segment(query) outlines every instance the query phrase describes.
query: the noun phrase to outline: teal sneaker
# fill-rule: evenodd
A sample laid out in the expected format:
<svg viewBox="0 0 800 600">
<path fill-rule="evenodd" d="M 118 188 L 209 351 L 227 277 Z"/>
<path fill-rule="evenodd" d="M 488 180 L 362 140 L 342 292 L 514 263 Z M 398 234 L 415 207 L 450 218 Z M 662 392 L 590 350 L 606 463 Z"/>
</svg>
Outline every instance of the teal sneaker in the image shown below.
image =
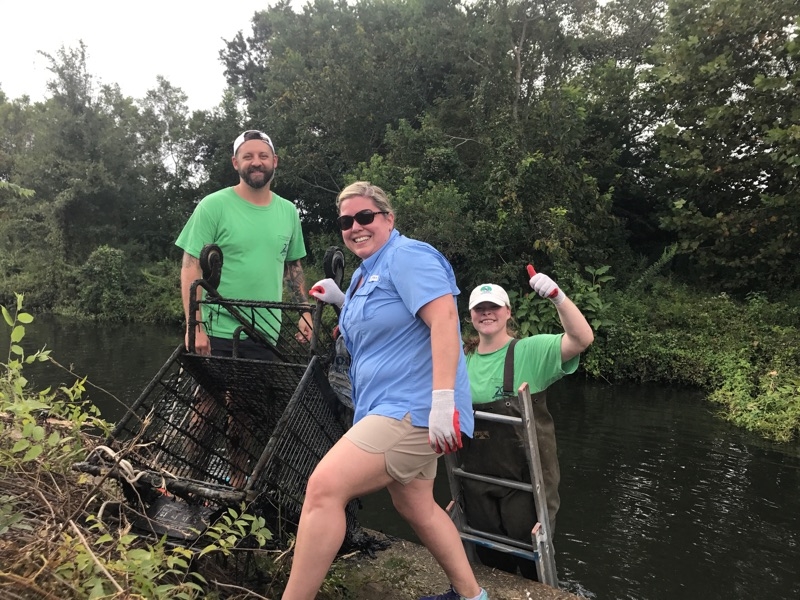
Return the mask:
<svg viewBox="0 0 800 600">
<path fill-rule="evenodd" d="M 419 599 L 420 600 L 467 600 L 466 598 L 457 593 L 451 585 L 450 589 L 445 593 L 433 596 L 426 596 Z M 487 592 L 482 588 L 477 600 L 489 600 Z"/>
</svg>

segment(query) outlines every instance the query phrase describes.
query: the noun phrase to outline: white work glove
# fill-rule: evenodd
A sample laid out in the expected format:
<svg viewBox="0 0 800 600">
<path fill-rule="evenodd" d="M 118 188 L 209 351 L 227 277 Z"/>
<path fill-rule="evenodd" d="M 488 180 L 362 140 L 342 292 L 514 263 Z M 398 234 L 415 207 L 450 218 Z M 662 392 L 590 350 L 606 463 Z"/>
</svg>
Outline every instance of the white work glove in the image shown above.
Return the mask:
<svg viewBox="0 0 800 600">
<path fill-rule="evenodd" d="M 566 298 L 565 294 L 550 277 L 542 273 L 537 273 L 534 268 L 530 263 L 527 267 L 530 278 L 529 283 L 531 287 L 540 297 L 550 299 L 556 307 L 561 304 Z"/>
<path fill-rule="evenodd" d="M 451 453 L 462 447 L 459 419 L 459 413 L 455 406 L 455 392 L 451 389 L 444 390 L 433 390 L 431 409 L 428 425 L 429 431 L 429 445 L 438 453 Z"/>
<path fill-rule="evenodd" d="M 333 280 L 333 279 L 328 278 L 317 282 L 309 291 L 310 295 L 329 304 L 335 305 L 340 308 L 343 306 L 345 298 L 344 294 Z"/>
</svg>

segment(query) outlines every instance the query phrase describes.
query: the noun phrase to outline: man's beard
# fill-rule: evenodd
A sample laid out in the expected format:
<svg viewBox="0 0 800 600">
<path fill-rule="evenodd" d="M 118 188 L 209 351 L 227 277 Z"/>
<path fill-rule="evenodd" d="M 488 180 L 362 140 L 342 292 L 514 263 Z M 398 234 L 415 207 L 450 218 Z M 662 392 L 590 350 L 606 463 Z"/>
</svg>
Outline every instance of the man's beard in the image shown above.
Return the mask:
<svg viewBox="0 0 800 600">
<path fill-rule="evenodd" d="M 274 176 L 274 168 L 270 168 L 265 166 L 258 168 L 250 168 L 246 170 L 240 170 L 239 174 L 242 180 L 250 187 L 254 189 L 260 189 L 270 184 Z M 265 174 L 263 178 L 256 178 L 252 177 L 257 173 Z"/>
</svg>

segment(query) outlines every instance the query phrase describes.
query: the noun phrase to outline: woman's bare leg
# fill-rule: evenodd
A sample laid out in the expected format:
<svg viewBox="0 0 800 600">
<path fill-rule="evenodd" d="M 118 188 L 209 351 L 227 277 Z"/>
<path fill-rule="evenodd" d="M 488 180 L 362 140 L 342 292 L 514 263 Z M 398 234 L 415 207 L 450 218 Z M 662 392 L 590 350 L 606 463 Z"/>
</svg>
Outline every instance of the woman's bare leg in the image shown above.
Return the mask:
<svg viewBox="0 0 800 600">
<path fill-rule="evenodd" d="M 300 519 L 290 576 L 282 600 L 314 600 L 321 585 L 344 539 L 346 528 L 345 508 L 350 499 L 384 488 L 392 481 L 386 471 L 384 454 L 372 454 L 360 449 L 346 438 L 341 438 L 320 462 L 309 479 Z"/>
<path fill-rule="evenodd" d="M 404 486 L 394 480 L 387 486 L 396 509 L 412 527 L 417 535 L 442 568 L 456 591 L 461 595 L 470 598 L 478 595 L 481 589 L 473 573 L 457 529 L 448 515 L 435 501 L 433 494 L 433 480 L 416 479 Z"/>
</svg>

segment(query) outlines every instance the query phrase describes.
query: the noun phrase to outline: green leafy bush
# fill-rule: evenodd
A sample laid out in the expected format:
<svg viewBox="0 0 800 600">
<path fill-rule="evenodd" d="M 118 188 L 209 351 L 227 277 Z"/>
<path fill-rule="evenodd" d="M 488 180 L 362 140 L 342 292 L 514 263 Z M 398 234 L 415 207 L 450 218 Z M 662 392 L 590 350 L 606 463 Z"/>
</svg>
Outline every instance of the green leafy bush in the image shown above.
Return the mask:
<svg viewBox="0 0 800 600">
<path fill-rule="evenodd" d="M 123 320 L 129 313 L 129 299 L 131 291 L 130 276 L 125 253 L 121 250 L 104 245 L 93 251 L 79 272 L 78 299 L 78 308 L 85 314 L 115 320 Z"/>
</svg>

